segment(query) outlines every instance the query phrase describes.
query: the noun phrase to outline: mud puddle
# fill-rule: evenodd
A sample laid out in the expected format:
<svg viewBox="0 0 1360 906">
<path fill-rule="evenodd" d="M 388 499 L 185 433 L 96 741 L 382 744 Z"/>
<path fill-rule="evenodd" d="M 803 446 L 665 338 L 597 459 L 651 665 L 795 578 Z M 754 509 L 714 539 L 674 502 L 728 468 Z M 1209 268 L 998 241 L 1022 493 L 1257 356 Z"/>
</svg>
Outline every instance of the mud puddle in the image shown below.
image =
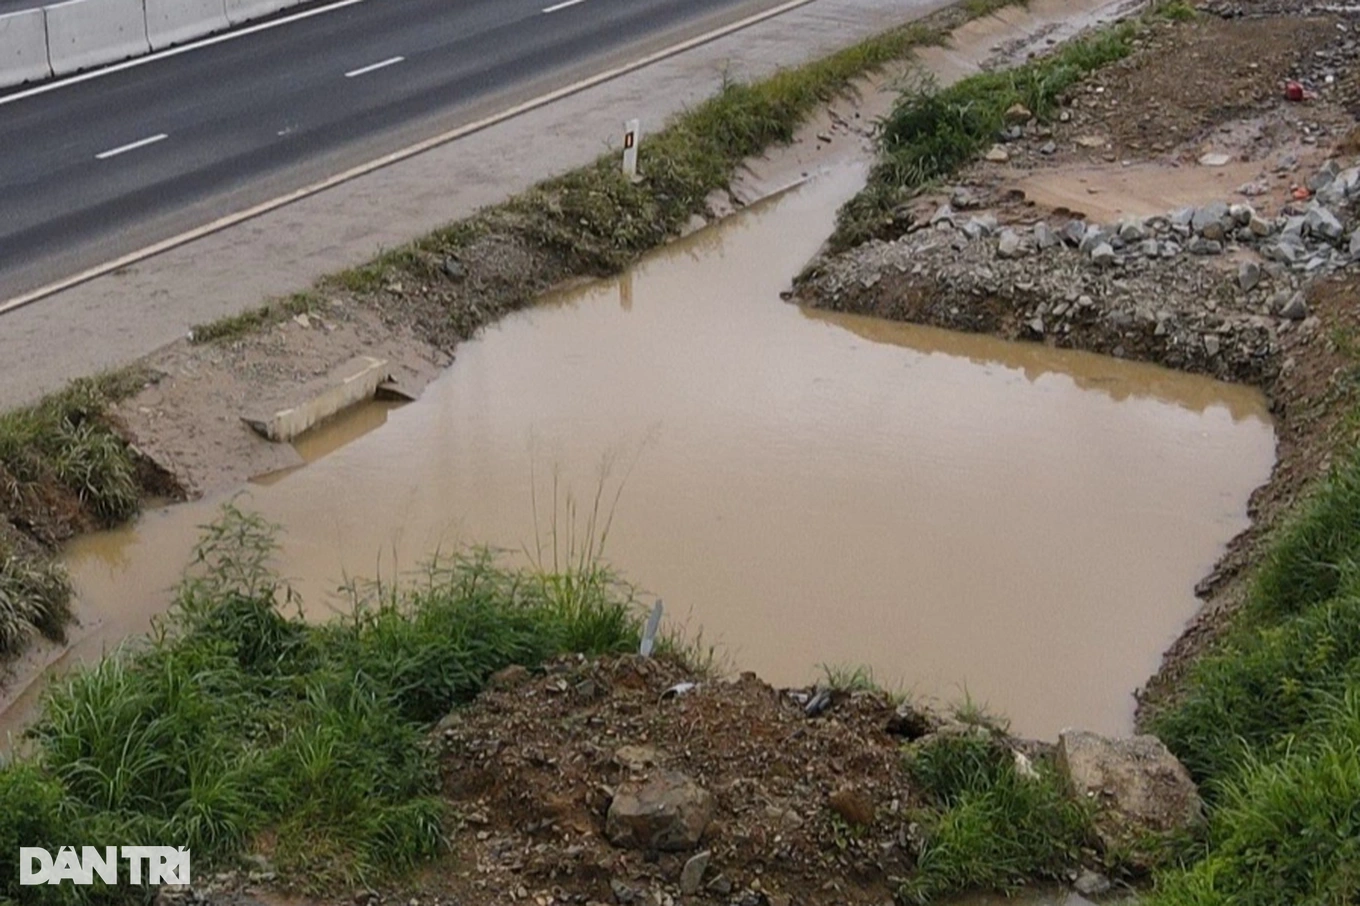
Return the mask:
<svg viewBox="0 0 1360 906">
<path fill-rule="evenodd" d="M 304 468 L 252 487 L 238 502 L 285 526 L 281 567 L 317 618 L 344 604 L 330 593 L 349 575 L 388 577 L 465 541 L 532 550 L 536 536 L 530 485 L 538 486 L 538 538 L 547 539 L 553 480 L 588 505 L 602 474 L 610 493 L 626 478 L 608 542 L 608 560 L 666 601 L 668 618 L 723 646 L 731 664 L 782 685 L 812 681 L 820 664 L 868 664 L 883 685 L 943 699 L 974 698 L 1008 714 L 1018 732 L 1051 738 L 1067 724 L 1120 733 L 1131 727 L 1132 696 L 1197 606 L 1192 589 L 1246 521 L 1246 497 L 1269 475 L 1275 442 L 1261 396 L 1250 390 L 1113 359 L 803 310 L 780 302 L 778 294 L 829 233 L 835 208 L 859 186 L 863 171 L 843 170 L 679 243 L 619 278 L 548 300 L 461 347 L 454 366 L 413 405 L 364 412 L 330 430 L 359 436 Z M 85 620 L 64 663 L 85 659 L 146 627 L 189 558 L 198 525 L 213 519 L 219 499 L 149 513 L 128 529 L 82 538 L 67 554 Z M 36 683 L 7 717 L 11 728 L 31 702 Z"/>
</svg>

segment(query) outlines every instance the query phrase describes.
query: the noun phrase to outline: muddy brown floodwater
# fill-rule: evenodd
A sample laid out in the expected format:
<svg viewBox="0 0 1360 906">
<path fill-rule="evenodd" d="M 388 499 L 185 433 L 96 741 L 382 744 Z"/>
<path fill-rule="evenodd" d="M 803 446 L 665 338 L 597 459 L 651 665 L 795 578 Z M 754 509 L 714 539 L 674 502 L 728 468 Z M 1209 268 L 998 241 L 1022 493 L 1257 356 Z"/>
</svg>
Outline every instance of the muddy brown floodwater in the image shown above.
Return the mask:
<svg viewBox="0 0 1360 906">
<path fill-rule="evenodd" d="M 626 477 L 606 552 L 613 565 L 666 601 L 668 618 L 723 646 L 730 663 L 783 685 L 813 680 L 820 664 L 869 665 L 880 683 L 937 699 L 973 698 L 1009 715 L 1017 732 L 1050 738 L 1068 724 L 1116 733 L 1129 730 L 1135 690 L 1198 605 L 1192 589 L 1246 522 L 1246 500 L 1271 469 L 1275 441 L 1262 396 L 1248 389 L 1113 359 L 798 309 L 778 297 L 830 230 L 835 209 L 860 184 L 861 170 L 832 173 L 647 259 L 625 276 L 552 298 L 460 347 L 455 365 L 413 405 L 362 411 L 318 441 L 309 465 L 253 487 L 246 503 L 285 527 L 281 565 L 317 617 L 342 604 L 327 595 L 346 575 L 387 576 L 466 541 L 532 548 L 531 475 L 537 475 L 540 537 L 545 537 L 552 476 L 586 503 L 610 458 L 609 490 Z M 146 627 L 186 562 L 197 526 L 213 517 L 218 500 L 149 513 L 128 529 L 80 539 L 67 556 L 86 618 L 67 663 Z"/>
</svg>

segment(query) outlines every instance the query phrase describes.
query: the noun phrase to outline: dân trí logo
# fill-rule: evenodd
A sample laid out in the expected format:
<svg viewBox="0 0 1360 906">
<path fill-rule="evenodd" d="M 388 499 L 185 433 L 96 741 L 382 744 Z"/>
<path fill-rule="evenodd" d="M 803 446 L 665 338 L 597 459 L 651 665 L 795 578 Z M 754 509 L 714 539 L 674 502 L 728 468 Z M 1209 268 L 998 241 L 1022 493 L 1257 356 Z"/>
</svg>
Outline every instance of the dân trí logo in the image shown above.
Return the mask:
<svg viewBox="0 0 1360 906">
<path fill-rule="evenodd" d="M 60 849 L 54 858 L 48 850 L 38 847 L 19 847 L 20 885 L 56 885 L 68 880 L 78 885 L 92 885 L 96 877 L 111 886 L 121 883 L 157 885 L 190 885 L 190 851 L 182 847 L 158 846 L 82 847 L 78 856 L 74 847 L 67 846 Z M 120 871 L 121 864 L 126 862 L 126 872 Z"/>
</svg>

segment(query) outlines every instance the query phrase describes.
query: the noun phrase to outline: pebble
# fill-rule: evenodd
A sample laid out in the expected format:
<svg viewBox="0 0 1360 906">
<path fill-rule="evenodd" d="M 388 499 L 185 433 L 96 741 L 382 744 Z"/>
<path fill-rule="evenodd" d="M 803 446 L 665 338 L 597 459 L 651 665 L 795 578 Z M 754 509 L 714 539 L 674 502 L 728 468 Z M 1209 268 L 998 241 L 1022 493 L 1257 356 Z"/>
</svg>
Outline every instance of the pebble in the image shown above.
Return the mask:
<svg viewBox="0 0 1360 906">
<path fill-rule="evenodd" d="M 1109 891 L 1112 883 L 1103 875 L 1089 869 L 1082 869 L 1074 883 L 1074 889 L 1082 896 L 1088 897 L 1099 896 Z"/>
<path fill-rule="evenodd" d="M 1007 228 L 1002 231 L 999 238 L 997 248 L 997 256 L 1004 259 L 1021 257 L 1025 252 L 1020 236 L 1014 230 Z"/>
<path fill-rule="evenodd" d="M 1302 291 L 1292 293 L 1288 300 L 1280 309 L 1279 313 L 1281 317 L 1291 321 L 1300 321 L 1308 316 L 1308 308 Z"/>
<path fill-rule="evenodd" d="M 701 889 L 703 877 L 711 858 L 711 851 L 705 850 L 689 858 L 684 865 L 680 877 L 680 887 L 682 895 L 691 896 L 695 894 Z"/>
<path fill-rule="evenodd" d="M 1041 221 L 1034 226 L 1034 236 L 1037 247 L 1041 250 L 1046 250 L 1060 244 L 1062 241 L 1059 237 L 1052 229 L 1047 222 Z M 1360 235 L 1360 231 L 1357 231 L 1357 235 Z"/>
<path fill-rule="evenodd" d="M 1124 242 L 1129 243 L 1140 241 L 1146 236 L 1146 231 L 1141 223 L 1134 221 L 1125 221 L 1120 226 L 1118 230 L 1118 235 Z"/>
</svg>

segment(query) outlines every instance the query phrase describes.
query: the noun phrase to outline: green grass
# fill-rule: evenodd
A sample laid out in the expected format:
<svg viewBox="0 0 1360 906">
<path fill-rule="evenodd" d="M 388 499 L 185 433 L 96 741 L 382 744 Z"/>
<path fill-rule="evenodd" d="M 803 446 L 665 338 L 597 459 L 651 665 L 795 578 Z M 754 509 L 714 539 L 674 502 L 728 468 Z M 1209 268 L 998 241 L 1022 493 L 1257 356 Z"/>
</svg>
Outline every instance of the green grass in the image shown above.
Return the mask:
<svg viewBox="0 0 1360 906">
<path fill-rule="evenodd" d="M 915 786 L 927 793 L 928 805 L 914 816 L 923 836 L 915 871 L 902 884 L 898 893 L 905 902 L 928 903 L 972 888 L 1010 892 L 1031 881 L 1061 879 L 1067 870 L 1079 864 L 1082 848 L 1090 841 L 1091 815 L 1085 804 L 1069 798 L 1050 765 L 1043 761 L 1034 766 L 1038 777 L 1024 777 L 1017 771 L 1013 753 L 996 735 L 980 729 L 969 735 L 938 738 L 909 750 L 907 769 Z"/>
<path fill-rule="evenodd" d="M 1028 6 L 1028 0 L 962 0 L 961 7 L 973 18 L 978 18 L 995 13 L 1004 8 L 1011 6 Z"/>
<path fill-rule="evenodd" d="M 930 81 L 907 90 L 883 125 L 879 158 L 864 189 L 841 210 L 831 244 L 833 250 L 843 250 L 874 238 L 891 238 L 901 228 L 893 211 L 920 190 L 950 176 L 998 140 L 1005 125 L 1005 111 L 1020 103 L 1041 121 L 1052 114 L 1066 91 L 1093 71 L 1129 55 L 1138 25 L 1127 21 L 1068 44 L 1051 55 L 1010 70 L 980 73 L 938 90 Z"/>
<path fill-rule="evenodd" d="M 436 562 L 412 586 L 373 585 L 354 589 L 354 615 L 318 627 L 284 613 L 292 596 L 271 571 L 273 527 L 229 504 L 198 546 L 197 565 L 178 593 L 175 609 L 147 642 L 121 651 L 51 687 L 32 732 L 37 754 L 0 768 L 0 846 L 21 839 L 25 845 L 171 843 L 192 848 L 195 874 L 203 874 L 249 850 L 263 851 L 287 877 L 310 889 L 369 882 L 407 870 L 443 849 L 446 815 L 425 734 L 430 724 L 477 694 L 492 673 L 511 664 L 531 665 L 569 650 L 595 654 L 636 649 L 639 627 L 633 600 L 601 570 L 590 582 L 574 582 L 570 601 L 556 595 L 566 585 L 535 573 L 502 568 L 489 553 L 475 551 Z M 0 896 L 35 903 L 18 890 L 12 859 L 0 859 Z M 39 892 L 58 901 L 99 902 L 69 889 Z"/>
<path fill-rule="evenodd" d="M 319 303 L 319 296 L 313 292 L 301 292 L 282 299 L 274 300 L 262 306 L 237 315 L 225 317 L 206 324 L 194 326 L 190 331 L 190 341 L 195 344 L 231 341 L 300 314 L 313 311 Z"/>
<path fill-rule="evenodd" d="M 1149 11 L 1151 15 L 1169 20 L 1173 22 L 1186 22 L 1191 21 L 1198 17 L 1199 13 L 1193 5 L 1185 0 L 1160 0 L 1154 3 Z"/>
<path fill-rule="evenodd" d="M 12 549 L 0 540 L 0 653 L 19 652 L 36 632 L 52 640 L 62 638 L 69 615 L 70 590 L 66 575 L 59 565 L 42 557 L 26 556 Z"/>
<path fill-rule="evenodd" d="M 1186 856 L 1184 865 L 1159 877 L 1155 902 L 1161 906 L 1291 903 L 1318 906 L 1357 902 L 1360 891 L 1360 643 L 1360 450 L 1351 450 L 1272 538 L 1253 578 L 1247 602 L 1223 643 L 1193 668 L 1179 700 L 1149 722 L 1200 781 L 1212 807 L 1208 844 Z"/>
<path fill-rule="evenodd" d="M 8 480 L 10 497 L 18 496 L 27 487 L 49 482 L 72 492 L 97 519 L 112 526 L 136 512 L 139 499 L 133 456 L 103 415 L 108 406 L 128 390 L 129 379 L 123 372 L 108 377 L 77 381 L 61 393 L 48 397 L 33 407 L 0 414 L 0 480 Z"/>
<path fill-rule="evenodd" d="M 135 367 L 80 381 L 30 407 L 0 414 L 0 658 L 17 653 L 35 633 L 59 639 L 68 616 L 69 589 L 63 572 L 52 563 L 44 547 L 87 525 L 110 526 L 126 519 L 138 510 L 141 492 L 135 458 L 105 414 L 109 405 L 140 390 L 148 374 Z"/>
<path fill-rule="evenodd" d="M 837 692 L 855 693 L 872 692 L 885 692 L 882 686 L 876 681 L 872 667 L 865 665 L 824 664 L 819 667 L 824 677 L 820 685 Z"/>
</svg>

